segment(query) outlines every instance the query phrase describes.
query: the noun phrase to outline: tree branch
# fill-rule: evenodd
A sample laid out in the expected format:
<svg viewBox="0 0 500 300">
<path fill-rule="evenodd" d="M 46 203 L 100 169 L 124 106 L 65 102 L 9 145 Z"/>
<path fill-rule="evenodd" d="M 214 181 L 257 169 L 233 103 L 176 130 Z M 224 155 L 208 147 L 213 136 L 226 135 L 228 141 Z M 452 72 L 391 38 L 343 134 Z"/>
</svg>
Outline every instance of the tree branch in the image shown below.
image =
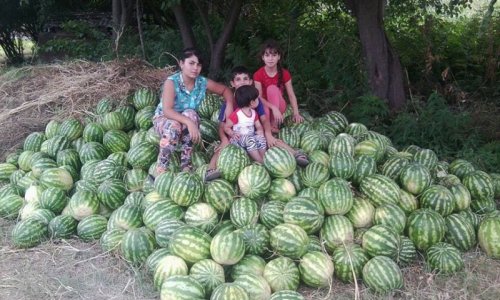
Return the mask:
<svg viewBox="0 0 500 300">
<path fill-rule="evenodd" d="M 177 4 L 172 7 L 173 11 L 178 25 L 181 33 L 181 37 L 183 42 L 184 47 L 186 48 L 195 46 L 195 41 L 191 26 L 188 21 L 181 4 Z"/>
<path fill-rule="evenodd" d="M 198 0 L 193 0 L 193 1 L 197 7 L 200 14 L 201 20 L 205 30 L 209 44 L 210 48 L 210 53 L 212 53 L 214 49 L 214 44 L 213 35 L 208 19 L 208 14 L 206 10 L 204 10 L 201 4 Z"/>
</svg>

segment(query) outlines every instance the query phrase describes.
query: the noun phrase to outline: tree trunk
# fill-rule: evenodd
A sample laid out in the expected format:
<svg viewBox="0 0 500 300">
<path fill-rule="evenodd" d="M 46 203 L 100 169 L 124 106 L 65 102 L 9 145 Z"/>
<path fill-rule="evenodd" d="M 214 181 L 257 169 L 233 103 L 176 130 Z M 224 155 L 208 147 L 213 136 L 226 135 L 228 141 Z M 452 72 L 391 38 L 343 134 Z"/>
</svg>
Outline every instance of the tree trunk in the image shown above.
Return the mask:
<svg viewBox="0 0 500 300">
<path fill-rule="evenodd" d="M 220 79 L 221 72 L 221 68 L 224 60 L 225 53 L 225 49 L 234 30 L 237 22 L 239 18 L 240 13 L 243 2 L 242 0 L 233 0 L 231 6 L 228 18 L 227 18 L 222 32 L 213 47 L 211 54 L 210 64 L 209 71 L 209 77 L 216 79 Z"/>
<path fill-rule="evenodd" d="M 181 4 L 177 4 L 172 7 L 177 23 L 179 27 L 183 44 L 185 48 L 195 47 L 196 43 L 195 42 L 194 34 L 193 34 L 191 26 L 185 14 Z"/>
<path fill-rule="evenodd" d="M 406 101 L 403 72 L 399 58 L 397 54 L 390 44 L 384 29 L 384 9 L 386 0 L 345 0 L 346 5 L 351 9 L 357 21 L 362 50 L 368 74 L 369 82 L 373 94 L 387 101 L 391 109 L 396 111 L 402 109 Z"/>
</svg>

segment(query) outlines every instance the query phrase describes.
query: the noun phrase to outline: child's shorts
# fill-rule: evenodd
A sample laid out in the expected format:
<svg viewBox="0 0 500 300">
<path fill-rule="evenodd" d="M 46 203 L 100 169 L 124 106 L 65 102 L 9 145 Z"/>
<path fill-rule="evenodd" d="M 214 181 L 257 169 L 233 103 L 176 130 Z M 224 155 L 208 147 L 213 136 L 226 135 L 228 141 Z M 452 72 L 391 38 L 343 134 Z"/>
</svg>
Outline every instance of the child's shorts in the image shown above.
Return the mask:
<svg viewBox="0 0 500 300">
<path fill-rule="evenodd" d="M 249 151 L 247 152 L 259 150 L 266 149 L 267 145 L 265 137 L 261 135 L 239 135 L 232 138 L 231 137 L 230 143 L 241 147 L 247 151 Z"/>
</svg>

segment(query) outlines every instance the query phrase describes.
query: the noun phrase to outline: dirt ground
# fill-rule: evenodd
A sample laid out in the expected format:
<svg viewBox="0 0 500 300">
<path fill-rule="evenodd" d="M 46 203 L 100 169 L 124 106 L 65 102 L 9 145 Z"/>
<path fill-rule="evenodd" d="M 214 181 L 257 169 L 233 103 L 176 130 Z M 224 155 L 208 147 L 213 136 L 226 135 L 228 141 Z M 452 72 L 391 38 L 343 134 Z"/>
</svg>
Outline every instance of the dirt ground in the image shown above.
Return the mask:
<svg viewBox="0 0 500 300">
<path fill-rule="evenodd" d="M 32 131 L 42 131 L 49 120 L 66 117 L 70 115 L 83 118 L 100 99 L 107 96 L 123 100 L 130 91 L 141 86 L 158 87 L 167 72 L 163 70 L 152 69 L 137 62 L 130 62 L 99 64 L 83 62 L 70 63 L 62 66 L 46 66 L 23 69 L 0 73 L 0 149 L 0 160 L 4 159 L 7 154 L 22 146 L 23 139 Z M 15 221 L 0 220 L 0 300 L 25 299 L 160 299 L 153 287 L 151 275 L 141 268 L 132 268 L 121 258 L 103 253 L 97 243 L 84 243 L 76 239 L 61 241 L 48 241 L 27 251 L 11 247 L 10 234 Z M 403 269 L 405 280 L 405 288 L 390 295 L 381 296 L 373 295 L 363 285 L 343 284 L 335 280 L 331 288 L 318 290 L 306 288 L 299 290 L 309 299 L 489 299 L 496 300 L 500 298 L 500 261 L 487 258 L 480 249 L 465 253 L 465 270 L 449 276 L 436 275 L 425 270 L 422 263 Z"/>
</svg>

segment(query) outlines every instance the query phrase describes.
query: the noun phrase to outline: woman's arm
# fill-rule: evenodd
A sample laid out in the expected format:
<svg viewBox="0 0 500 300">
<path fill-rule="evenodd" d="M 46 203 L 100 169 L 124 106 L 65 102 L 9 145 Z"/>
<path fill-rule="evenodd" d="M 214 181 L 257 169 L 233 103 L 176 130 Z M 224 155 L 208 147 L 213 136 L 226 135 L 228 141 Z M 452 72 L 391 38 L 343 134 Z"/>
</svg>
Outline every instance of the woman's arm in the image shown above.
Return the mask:
<svg viewBox="0 0 500 300">
<path fill-rule="evenodd" d="M 292 80 L 290 79 L 289 81 L 285 83 L 285 86 L 290 103 L 293 113 L 293 118 L 292 118 L 295 123 L 300 123 L 303 121 L 303 117 L 300 114 L 298 108 L 298 104 L 296 96 L 293 89 Z"/>
<path fill-rule="evenodd" d="M 173 109 L 176 97 L 174 84 L 172 80 L 166 80 L 163 87 L 162 99 L 162 103 L 163 113 L 166 118 L 174 120 L 179 122 L 185 125 L 188 129 L 190 135 L 193 142 L 197 143 L 201 141 L 201 135 L 198 128 L 194 122 L 189 118 L 181 114 Z"/>
<path fill-rule="evenodd" d="M 234 132 L 232 128 L 233 126 L 233 122 L 228 118 L 225 123 L 224 126 L 224 132 L 230 137 L 232 137 L 234 134 Z"/>
<path fill-rule="evenodd" d="M 208 79 L 207 84 L 207 90 L 211 92 L 221 96 L 224 98 L 226 105 L 225 115 L 226 119 L 227 119 L 234 109 L 233 104 L 234 98 L 232 90 L 228 87 L 220 83 L 214 81 L 210 79 Z"/>
</svg>

